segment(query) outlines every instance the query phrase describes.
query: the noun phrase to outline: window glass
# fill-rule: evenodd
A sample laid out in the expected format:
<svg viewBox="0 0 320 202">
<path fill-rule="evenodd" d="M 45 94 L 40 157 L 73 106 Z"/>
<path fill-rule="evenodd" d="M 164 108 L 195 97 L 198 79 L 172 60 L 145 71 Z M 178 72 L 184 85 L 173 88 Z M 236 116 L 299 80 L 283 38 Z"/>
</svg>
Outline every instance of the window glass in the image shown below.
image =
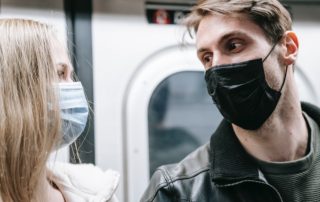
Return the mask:
<svg viewBox="0 0 320 202">
<path fill-rule="evenodd" d="M 191 152 L 201 145 L 209 141 L 212 134 L 222 119 L 222 117 L 207 92 L 203 72 L 191 72 L 187 71 L 174 74 L 162 81 L 157 87 L 153 93 L 150 100 L 148 110 L 149 153 L 150 171 L 150 177 L 156 168 L 162 165 L 178 162 Z"/>
</svg>

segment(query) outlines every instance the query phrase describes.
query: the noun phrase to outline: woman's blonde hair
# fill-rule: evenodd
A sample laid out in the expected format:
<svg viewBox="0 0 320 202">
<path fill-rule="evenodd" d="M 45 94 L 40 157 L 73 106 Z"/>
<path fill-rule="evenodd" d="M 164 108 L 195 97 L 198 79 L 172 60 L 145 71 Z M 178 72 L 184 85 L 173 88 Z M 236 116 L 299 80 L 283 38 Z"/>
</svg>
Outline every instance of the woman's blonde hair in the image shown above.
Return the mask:
<svg viewBox="0 0 320 202">
<path fill-rule="evenodd" d="M 55 89 L 53 85 L 57 80 L 56 69 L 53 56 L 53 44 L 57 41 L 55 33 L 51 27 L 45 24 L 30 20 L 16 19 L 0 19 L 0 194 L 3 201 L 9 202 L 13 201 L 15 202 L 44 201 L 44 194 L 43 185 L 40 179 L 45 178 L 46 162 L 51 151 L 56 147 L 59 140 L 60 124 L 60 117 L 57 98 Z"/>
</svg>

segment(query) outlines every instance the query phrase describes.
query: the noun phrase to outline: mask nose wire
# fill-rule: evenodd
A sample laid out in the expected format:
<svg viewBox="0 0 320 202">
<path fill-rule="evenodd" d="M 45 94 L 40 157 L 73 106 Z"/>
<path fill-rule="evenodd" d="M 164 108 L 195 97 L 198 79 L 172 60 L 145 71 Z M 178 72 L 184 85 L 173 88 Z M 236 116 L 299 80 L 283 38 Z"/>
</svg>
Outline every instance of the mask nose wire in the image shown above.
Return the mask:
<svg viewBox="0 0 320 202">
<path fill-rule="evenodd" d="M 262 62 L 263 62 L 268 58 L 275 48 L 277 44 L 276 42 L 272 47 L 271 49 L 267 55 L 263 60 Z"/>
</svg>

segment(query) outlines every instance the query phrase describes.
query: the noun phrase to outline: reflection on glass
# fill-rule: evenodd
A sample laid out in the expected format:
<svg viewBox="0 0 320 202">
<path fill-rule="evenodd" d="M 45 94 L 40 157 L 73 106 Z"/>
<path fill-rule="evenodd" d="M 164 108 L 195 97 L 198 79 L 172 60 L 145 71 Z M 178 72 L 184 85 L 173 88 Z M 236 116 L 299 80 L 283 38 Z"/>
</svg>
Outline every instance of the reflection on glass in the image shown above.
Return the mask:
<svg viewBox="0 0 320 202">
<path fill-rule="evenodd" d="M 150 177 L 157 168 L 162 165 L 178 162 L 191 152 L 201 145 L 209 141 L 210 137 L 220 122 L 222 118 L 219 112 L 213 104 L 211 98 L 208 96 L 204 80 L 204 74 L 201 72 L 182 72 L 170 76 L 160 83 L 154 91 L 149 103 L 148 112 L 149 146 Z"/>
</svg>

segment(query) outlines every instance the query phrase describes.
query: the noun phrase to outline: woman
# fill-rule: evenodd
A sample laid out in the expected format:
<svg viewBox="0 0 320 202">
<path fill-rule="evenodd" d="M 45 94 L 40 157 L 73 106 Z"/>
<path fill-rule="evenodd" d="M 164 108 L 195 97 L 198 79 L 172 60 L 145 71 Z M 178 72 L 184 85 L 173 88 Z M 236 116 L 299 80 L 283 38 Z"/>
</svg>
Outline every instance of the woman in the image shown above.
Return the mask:
<svg viewBox="0 0 320 202">
<path fill-rule="evenodd" d="M 95 201 L 99 202 L 116 201 L 114 193 L 118 183 L 118 174 L 112 171 L 103 172 L 92 165 L 77 165 L 65 164 L 56 162 L 47 166 L 47 161 L 51 152 L 74 141 L 81 133 L 85 127 L 88 113 L 88 108 L 81 83 L 72 81 L 72 67 L 66 50 L 57 39 L 54 30 L 49 26 L 32 20 L 14 19 L 0 19 L 0 194 L 2 201 L 7 202 L 53 201 L 57 202 L 62 201 L 68 202 Z"/>
</svg>

